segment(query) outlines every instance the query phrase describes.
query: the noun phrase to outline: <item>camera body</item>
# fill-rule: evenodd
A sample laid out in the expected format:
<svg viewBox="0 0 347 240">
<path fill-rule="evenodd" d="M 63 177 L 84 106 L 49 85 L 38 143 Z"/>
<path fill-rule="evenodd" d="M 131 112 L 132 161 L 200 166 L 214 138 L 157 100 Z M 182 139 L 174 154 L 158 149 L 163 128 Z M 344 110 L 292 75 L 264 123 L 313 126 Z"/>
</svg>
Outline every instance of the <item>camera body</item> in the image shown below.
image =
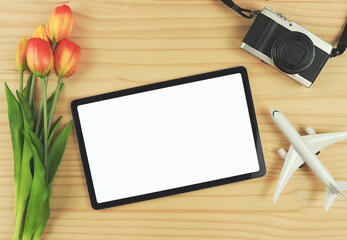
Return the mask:
<svg viewBox="0 0 347 240">
<path fill-rule="evenodd" d="M 266 6 L 258 15 L 256 19 L 246 35 L 241 46 L 241 48 L 257 57 L 262 61 L 278 69 L 306 87 L 310 87 L 317 77 L 332 53 L 333 46 L 294 22 L 288 20 L 282 15 L 276 13 Z"/>
</svg>

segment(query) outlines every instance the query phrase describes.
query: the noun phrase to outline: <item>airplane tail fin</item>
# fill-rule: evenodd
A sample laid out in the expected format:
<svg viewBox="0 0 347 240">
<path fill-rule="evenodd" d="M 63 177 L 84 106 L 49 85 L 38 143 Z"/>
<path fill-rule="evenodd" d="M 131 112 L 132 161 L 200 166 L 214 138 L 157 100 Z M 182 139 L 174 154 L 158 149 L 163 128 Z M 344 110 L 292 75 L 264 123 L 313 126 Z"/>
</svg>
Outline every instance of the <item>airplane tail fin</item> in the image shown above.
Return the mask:
<svg viewBox="0 0 347 240">
<path fill-rule="evenodd" d="M 325 206 L 325 210 L 328 211 L 330 208 L 336 196 L 337 195 L 342 198 L 347 199 L 347 196 L 341 191 L 343 191 L 347 190 L 347 182 L 336 182 L 337 184 L 337 186 L 333 185 L 335 184 L 330 184 L 330 187 L 328 188 L 326 202 Z"/>
<path fill-rule="evenodd" d="M 346 191 L 347 189 L 347 182 L 337 182 L 337 184 L 341 191 L 340 190 L 340 193 L 338 193 L 339 197 L 343 198 L 347 200 L 347 197 L 342 191 Z"/>
</svg>

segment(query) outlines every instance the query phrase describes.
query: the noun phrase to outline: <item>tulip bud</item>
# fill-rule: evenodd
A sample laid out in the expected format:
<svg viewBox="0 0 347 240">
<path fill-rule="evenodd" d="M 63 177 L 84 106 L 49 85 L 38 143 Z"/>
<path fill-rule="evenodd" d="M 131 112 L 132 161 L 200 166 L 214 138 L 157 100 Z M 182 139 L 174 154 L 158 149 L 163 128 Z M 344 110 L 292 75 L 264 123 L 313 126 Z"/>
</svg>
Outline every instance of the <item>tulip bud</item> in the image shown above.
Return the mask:
<svg viewBox="0 0 347 240">
<path fill-rule="evenodd" d="M 50 16 L 46 26 L 46 32 L 48 36 L 52 41 L 56 43 L 59 42 L 64 39 L 68 38 L 72 30 L 73 24 L 73 19 L 72 12 L 69 6 L 68 6 L 64 4 L 64 5 L 57 7 Z"/>
<path fill-rule="evenodd" d="M 28 41 L 26 53 L 26 58 L 28 66 L 32 73 L 34 73 L 37 77 L 44 78 L 48 77 L 53 71 L 54 67 L 54 62 L 52 49 L 49 43 L 46 41 L 40 38 L 32 38 L 28 40 Z"/>
<path fill-rule="evenodd" d="M 45 26 L 41 24 L 35 31 L 32 36 L 32 38 L 40 38 L 48 42 L 49 42 L 48 35 L 47 37 Z"/>
<path fill-rule="evenodd" d="M 25 70 L 27 66 L 26 55 L 26 51 L 28 40 L 26 37 L 22 37 L 18 45 L 16 55 L 16 63 L 19 70 L 19 71 L 23 71 Z"/>
<path fill-rule="evenodd" d="M 71 76 L 75 71 L 78 65 L 81 52 L 81 51 L 80 47 L 76 44 L 66 39 L 61 41 L 55 50 L 54 55 L 55 69 L 56 75 L 60 78 L 66 78 Z"/>
</svg>

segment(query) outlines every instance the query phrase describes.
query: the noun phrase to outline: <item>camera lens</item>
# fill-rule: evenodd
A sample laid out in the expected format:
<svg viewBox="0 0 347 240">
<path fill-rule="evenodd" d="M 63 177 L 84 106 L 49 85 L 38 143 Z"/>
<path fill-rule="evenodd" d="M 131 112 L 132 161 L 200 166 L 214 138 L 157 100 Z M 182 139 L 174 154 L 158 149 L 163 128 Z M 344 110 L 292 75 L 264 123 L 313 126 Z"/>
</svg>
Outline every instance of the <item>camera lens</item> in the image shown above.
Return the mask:
<svg viewBox="0 0 347 240">
<path fill-rule="evenodd" d="M 314 59 L 315 55 L 315 47 L 311 39 L 304 34 L 299 32 L 288 32 L 284 33 L 277 38 L 272 47 L 271 51 L 271 55 L 274 62 L 277 67 L 284 72 L 290 74 L 294 74 L 299 73 L 307 69 L 312 63 Z"/>
</svg>

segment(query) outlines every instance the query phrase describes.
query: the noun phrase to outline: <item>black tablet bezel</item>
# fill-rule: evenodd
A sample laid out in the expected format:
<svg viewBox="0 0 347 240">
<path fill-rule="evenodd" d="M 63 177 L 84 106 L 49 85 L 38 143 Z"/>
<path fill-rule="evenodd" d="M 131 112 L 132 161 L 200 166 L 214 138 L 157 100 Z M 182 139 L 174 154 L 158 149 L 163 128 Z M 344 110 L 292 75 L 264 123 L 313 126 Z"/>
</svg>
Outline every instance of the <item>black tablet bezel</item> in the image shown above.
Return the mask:
<svg viewBox="0 0 347 240">
<path fill-rule="evenodd" d="M 71 102 L 71 108 L 75 129 L 77 139 L 82 160 L 82 162 L 92 207 L 97 210 L 105 208 L 127 204 L 151 199 L 173 195 L 201 189 L 217 186 L 264 176 L 266 174 L 266 170 L 258 126 L 254 107 L 251 92 L 249 81 L 246 68 L 242 67 L 235 67 L 222 70 L 175 79 L 122 90 L 84 98 L 75 100 Z M 87 156 L 82 132 L 77 107 L 80 105 L 96 102 L 119 97 L 163 88 L 214 78 L 227 75 L 238 74 L 236 73 L 241 73 L 248 107 L 249 116 L 251 121 L 254 139 L 259 165 L 259 171 L 231 177 L 201 183 L 152 193 L 136 196 L 100 203 L 97 202 L 92 179 Z"/>
</svg>

